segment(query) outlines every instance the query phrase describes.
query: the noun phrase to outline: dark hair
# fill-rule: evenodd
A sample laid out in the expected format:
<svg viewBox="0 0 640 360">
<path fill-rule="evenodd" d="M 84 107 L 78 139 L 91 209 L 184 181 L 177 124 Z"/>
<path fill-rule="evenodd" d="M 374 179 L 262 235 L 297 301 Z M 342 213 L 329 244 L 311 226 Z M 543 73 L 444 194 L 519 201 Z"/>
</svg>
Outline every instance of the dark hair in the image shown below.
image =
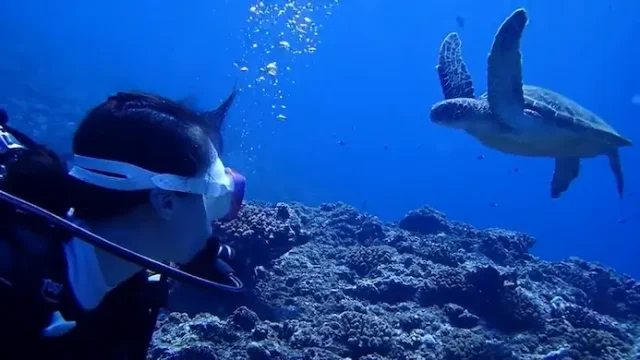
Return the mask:
<svg viewBox="0 0 640 360">
<path fill-rule="evenodd" d="M 210 165 L 209 135 L 199 114 L 180 103 L 155 95 L 140 93 L 119 93 L 90 111 L 75 133 L 73 140 L 73 152 L 78 155 L 129 163 L 157 173 L 167 173 L 185 176 L 195 176 L 207 169 Z M 72 178 L 70 179 L 73 192 L 75 215 L 83 219 L 100 219 L 120 215 L 149 200 L 149 191 L 116 191 L 95 186 Z"/>
</svg>

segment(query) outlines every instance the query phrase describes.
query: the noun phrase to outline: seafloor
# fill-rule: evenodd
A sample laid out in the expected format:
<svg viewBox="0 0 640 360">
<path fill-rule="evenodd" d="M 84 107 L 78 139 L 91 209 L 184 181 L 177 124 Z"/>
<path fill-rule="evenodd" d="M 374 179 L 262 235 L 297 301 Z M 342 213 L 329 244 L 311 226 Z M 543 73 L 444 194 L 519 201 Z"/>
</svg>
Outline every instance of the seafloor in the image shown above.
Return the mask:
<svg viewBox="0 0 640 360">
<path fill-rule="evenodd" d="M 149 359 L 253 359 L 340 360 L 411 359 L 574 359 L 640 359 L 640 284 L 631 278 L 599 265 L 574 258 L 561 262 L 545 262 L 528 253 L 536 241 L 528 235 L 500 229 L 479 230 L 469 225 L 447 220 L 443 214 L 429 208 L 412 211 L 397 224 L 385 224 L 344 204 L 327 204 L 316 208 L 281 203 L 274 205 L 251 203 L 245 206 L 238 220 L 216 227 L 222 240 L 239 250 L 234 265 L 249 288 L 245 294 L 212 296 L 183 286 L 175 289 L 170 302 L 176 312 L 162 315 L 149 355 Z"/>
</svg>

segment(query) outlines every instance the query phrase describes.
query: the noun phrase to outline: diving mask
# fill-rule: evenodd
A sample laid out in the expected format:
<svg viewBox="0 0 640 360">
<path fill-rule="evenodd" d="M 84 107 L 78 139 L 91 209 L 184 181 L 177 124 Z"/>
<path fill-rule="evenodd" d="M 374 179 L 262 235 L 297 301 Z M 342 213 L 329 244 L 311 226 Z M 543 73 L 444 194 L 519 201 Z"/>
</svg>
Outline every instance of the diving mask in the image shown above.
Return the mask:
<svg viewBox="0 0 640 360">
<path fill-rule="evenodd" d="M 149 190 L 155 188 L 183 193 L 203 195 L 208 218 L 211 221 L 218 219 L 231 220 L 237 216 L 244 198 L 245 188 L 245 178 L 237 172 L 229 168 L 225 168 L 218 156 L 204 176 L 196 177 L 187 177 L 170 174 L 159 174 L 131 164 L 117 161 L 74 155 L 69 175 L 84 182 L 104 188 L 123 191 Z"/>
</svg>

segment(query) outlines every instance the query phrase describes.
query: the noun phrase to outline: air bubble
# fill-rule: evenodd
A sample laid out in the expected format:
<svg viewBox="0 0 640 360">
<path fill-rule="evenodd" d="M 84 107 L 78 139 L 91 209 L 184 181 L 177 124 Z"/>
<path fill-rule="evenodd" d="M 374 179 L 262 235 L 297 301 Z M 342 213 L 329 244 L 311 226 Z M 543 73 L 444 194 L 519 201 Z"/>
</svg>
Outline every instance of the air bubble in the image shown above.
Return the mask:
<svg viewBox="0 0 640 360">
<path fill-rule="evenodd" d="M 304 58 L 316 52 L 320 43 L 319 38 L 322 27 L 321 22 L 326 22 L 338 2 L 337 0 L 321 0 L 313 2 L 301 0 L 288 0 L 274 2 L 256 1 L 249 9 L 246 28 L 244 29 L 245 45 L 242 57 L 237 62 L 243 66 L 235 65 L 243 75 L 249 77 L 245 83 L 247 88 L 258 88 L 262 94 L 273 100 L 269 105 L 273 111 L 286 109 L 287 86 L 295 83 L 290 74 L 290 70 L 295 71 L 296 68 L 307 67 L 312 63 Z M 286 114 L 280 114 L 274 112 L 273 116 L 277 119 L 283 121 L 287 119 Z"/>
</svg>

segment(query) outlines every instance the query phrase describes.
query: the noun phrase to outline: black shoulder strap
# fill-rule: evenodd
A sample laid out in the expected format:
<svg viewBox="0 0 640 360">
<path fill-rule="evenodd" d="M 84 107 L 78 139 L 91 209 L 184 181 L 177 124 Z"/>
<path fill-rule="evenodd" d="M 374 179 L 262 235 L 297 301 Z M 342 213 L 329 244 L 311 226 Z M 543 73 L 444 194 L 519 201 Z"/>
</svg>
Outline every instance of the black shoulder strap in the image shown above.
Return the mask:
<svg viewBox="0 0 640 360">
<path fill-rule="evenodd" d="M 148 308 L 148 313 L 142 311 L 140 315 L 147 316 L 141 321 L 143 322 L 141 331 L 135 332 L 131 336 L 132 340 L 132 346 L 130 349 L 131 359 L 145 359 L 147 354 L 148 348 L 151 342 L 161 308 L 166 307 L 169 293 L 169 285 L 165 276 L 161 276 L 159 281 L 149 283 L 144 294 Z"/>
<path fill-rule="evenodd" d="M 16 322 L 15 326 L 26 336 L 39 336 L 41 331 L 49 325 L 53 313 L 58 310 L 60 290 L 57 267 L 62 255 L 61 248 L 55 249 L 47 240 L 25 239 L 20 239 L 14 234 L 2 234 L 9 236 L 0 238 L 0 276 L 3 280 L 4 291 L 0 300 L 0 311 L 5 312 L 3 322 L 7 321 Z M 19 311 L 19 309 L 29 309 L 29 311 Z"/>
<path fill-rule="evenodd" d="M 148 276 L 146 271 L 142 271 L 126 281 L 122 283 L 105 297 L 100 307 L 92 315 L 91 320 L 101 324 L 100 329 L 93 328 L 95 337 L 109 339 L 110 342 L 119 344 L 120 351 L 126 354 L 126 359 L 137 360 L 145 360 L 160 309 L 165 306 L 168 295 L 169 286 L 163 277 L 158 281 L 147 281 Z M 79 322 L 80 326 L 87 325 Z"/>
</svg>

